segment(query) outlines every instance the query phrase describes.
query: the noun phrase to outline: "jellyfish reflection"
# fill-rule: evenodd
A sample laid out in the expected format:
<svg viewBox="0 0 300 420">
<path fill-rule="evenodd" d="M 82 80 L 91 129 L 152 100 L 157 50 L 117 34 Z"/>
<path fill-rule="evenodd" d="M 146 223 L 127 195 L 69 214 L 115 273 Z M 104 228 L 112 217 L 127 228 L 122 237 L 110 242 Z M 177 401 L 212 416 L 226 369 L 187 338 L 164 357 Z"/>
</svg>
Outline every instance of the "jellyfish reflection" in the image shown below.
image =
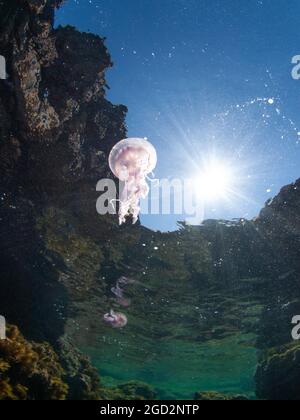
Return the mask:
<svg viewBox="0 0 300 420">
<path fill-rule="evenodd" d="M 109 325 L 114 328 L 122 328 L 126 326 L 128 322 L 128 320 L 125 314 L 121 313 L 118 313 L 113 310 L 110 311 L 110 312 L 104 315 L 104 321 Z"/>
<path fill-rule="evenodd" d="M 125 287 L 130 284 L 134 283 L 134 280 L 129 279 L 125 277 L 120 277 L 116 283 L 116 286 L 111 289 L 112 293 L 116 296 L 117 300 L 117 303 L 121 306 L 125 307 L 129 307 L 131 305 L 131 301 L 130 299 L 125 297 L 124 294 L 125 292 L 124 287 Z"/>
</svg>

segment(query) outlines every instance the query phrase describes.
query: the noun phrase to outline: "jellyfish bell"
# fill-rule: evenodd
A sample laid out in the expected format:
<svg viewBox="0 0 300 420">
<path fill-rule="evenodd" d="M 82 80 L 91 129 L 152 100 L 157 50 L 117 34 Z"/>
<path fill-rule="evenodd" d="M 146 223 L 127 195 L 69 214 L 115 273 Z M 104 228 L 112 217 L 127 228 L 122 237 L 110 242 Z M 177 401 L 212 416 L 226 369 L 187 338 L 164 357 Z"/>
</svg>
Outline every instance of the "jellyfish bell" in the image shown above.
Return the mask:
<svg viewBox="0 0 300 420">
<path fill-rule="evenodd" d="M 124 289 L 121 287 L 127 285 L 129 281 L 130 280 L 125 277 L 120 277 L 122 278 L 118 280 L 116 286 L 111 288 L 112 293 L 116 296 L 118 305 L 122 306 L 125 308 L 129 308 L 129 307 L 131 304 L 131 299 L 125 297 L 124 294 Z"/>
<path fill-rule="evenodd" d="M 113 310 L 110 311 L 110 312 L 104 315 L 103 319 L 105 323 L 109 325 L 113 328 L 123 328 L 127 325 L 128 321 L 128 320 L 125 314 L 121 313 L 118 313 Z"/>
<path fill-rule="evenodd" d="M 117 284 L 117 286 L 112 288 L 111 291 L 117 298 L 123 298 L 123 291 Z"/>
<path fill-rule="evenodd" d="M 133 285 L 139 283 L 134 279 L 123 276 L 119 278 L 116 283 L 117 287 L 125 289 L 127 285 L 128 286 Z"/>
<path fill-rule="evenodd" d="M 121 225 L 125 222 L 127 217 L 131 215 L 133 219 L 133 223 L 137 222 L 140 211 L 140 200 L 147 197 L 149 191 L 149 187 L 146 181 L 147 176 L 155 169 L 157 162 L 157 154 L 155 149 L 149 141 L 141 138 L 130 138 L 121 141 L 115 145 L 110 154 L 109 159 L 109 165 L 113 173 L 120 181 L 124 183 L 124 187 L 120 195 L 119 221 Z"/>
<path fill-rule="evenodd" d="M 129 278 L 124 276 L 122 276 L 117 280 L 117 284 L 120 288 L 122 286 L 126 286 L 132 284 L 136 283 L 135 282 L 135 280 Z"/>
<path fill-rule="evenodd" d="M 109 164 L 112 171 L 117 178 L 124 182 L 128 180 L 128 177 L 133 176 L 141 172 L 146 175 L 150 174 L 155 169 L 157 162 L 157 154 L 155 149 L 151 143 L 148 140 L 140 138 L 128 138 L 117 143 L 112 150 L 109 157 Z"/>
</svg>

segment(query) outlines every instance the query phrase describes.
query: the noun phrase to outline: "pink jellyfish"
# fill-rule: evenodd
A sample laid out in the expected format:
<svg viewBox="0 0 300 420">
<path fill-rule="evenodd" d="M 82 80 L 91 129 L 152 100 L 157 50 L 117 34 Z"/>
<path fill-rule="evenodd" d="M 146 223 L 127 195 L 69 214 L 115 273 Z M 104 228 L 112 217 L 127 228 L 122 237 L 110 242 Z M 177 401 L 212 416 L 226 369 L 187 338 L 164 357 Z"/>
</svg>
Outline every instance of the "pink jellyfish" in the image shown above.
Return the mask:
<svg viewBox="0 0 300 420">
<path fill-rule="evenodd" d="M 109 159 L 109 165 L 114 175 L 121 181 L 125 183 L 123 190 L 120 197 L 119 219 L 120 225 L 125 223 L 127 217 L 132 215 L 134 225 L 137 222 L 140 211 L 140 200 L 146 198 L 149 193 L 149 187 L 146 181 L 147 176 L 155 169 L 157 162 L 157 154 L 155 148 L 147 140 L 139 138 L 130 138 L 121 141 L 115 145 L 110 154 Z"/>
<path fill-rule="evenodd" d="M 128 285 L 131 285 L 137 283 L 137 281 L 133 279 L 123 276 L 118 279 L 116 285 L 122 288 L 123 288 Z"/>
<path fill-rule="evenodd" d="M 111 289 L 112 293 L 116 296 L 117 300 L 117 303 L 121 306 L 125 307 L 126 308 L 130 306 L 131 304 L 131 300 L 125 297 L 124 296 L 124 291 L 117 283 L 116 287 L 114 287 Z"/>
<path fill-rule="evenodd" d="M 105 314 L 103 319 L 104 319 L 105 322 L 114 328 L 122 328 L 126 326 L 128 322 L 127 316 L 122 313 L 117 313 L 113 310 L 112 309 L 109 313 Z"/>
</svg>

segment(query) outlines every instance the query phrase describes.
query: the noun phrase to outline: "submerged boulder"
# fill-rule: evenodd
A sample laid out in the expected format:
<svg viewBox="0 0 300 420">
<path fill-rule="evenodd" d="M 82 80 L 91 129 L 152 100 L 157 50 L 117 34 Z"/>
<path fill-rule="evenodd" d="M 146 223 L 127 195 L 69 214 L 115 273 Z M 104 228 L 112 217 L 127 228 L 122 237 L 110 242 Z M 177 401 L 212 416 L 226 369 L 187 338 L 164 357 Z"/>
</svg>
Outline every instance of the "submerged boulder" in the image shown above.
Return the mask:
<svg viewBox="0 0 300 420">
<path fill-rule="evenodd" d="M 28 341 L 22 336 L 17 327 L 13 326 L 9 326 L 7 330 L 7 340 L 0 340 L 0 400 L 65 400 L 68 394 L 68 386 L 64 380 L 65 372 L 60 364 L 58 356 L 50 345 L 46 343 L 40 344 Z"/>
<path fill-rule="evenodd" d="M 300 391 L 299 387 L 300 381 L 300 343 L 297 342 L 281 347 L 270 350 L 263 356 L 257 370 L 255 378 L 257 389 L 257 397 L 261 399 L 270 400 L 281 400 L 285 401 L 294 400 L 300 400 Z"/>
<path fill-rule="evenodd" d="M 199 401 L 239 401 L 248 400 L 248 398 L 244 396 L 240 395 L 223 394 L 218 392 L 200 392 L 195 394 L 194 399 L 194 400 Z"/>
<path fill-rule="evenodd" d="M 157 394 L 153 388 L 149 385 L 141 382 L 133 381 L 128 383 L 120 385 L 116 387 L 111 388 L 103 389 L 101 393 L 103 399 L 106 400 L 154 400 L 157 398 Z"/>
</svg>

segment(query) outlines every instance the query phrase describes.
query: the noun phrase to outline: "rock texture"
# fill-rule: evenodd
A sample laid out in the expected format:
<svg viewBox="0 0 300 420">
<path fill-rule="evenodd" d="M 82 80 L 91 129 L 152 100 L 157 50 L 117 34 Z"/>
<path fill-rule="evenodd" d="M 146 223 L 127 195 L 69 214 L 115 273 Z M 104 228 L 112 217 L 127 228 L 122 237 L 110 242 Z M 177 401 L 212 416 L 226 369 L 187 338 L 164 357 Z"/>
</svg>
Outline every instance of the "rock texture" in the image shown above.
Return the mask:
<svg viewBox="0 0 300 420">
<path fill-rule="evenodd" d="M 103 390 L 101 395 L 103 399 L 108 400 L 122 400 L 122 401 L 126 400 L 143 401 L 143 400 L 152 401 L 156 399 L 157 395 L 155 391 L 148 385 L 144 383 L 134 382 L 130 382 L 117 387 L 113 387 L 109 389 Z"/>
<path fill-rule="evenodd" d="M 257 389 L 257 396 L 262 399 L 268 400 L 272 400 L 291 401 L 289 400 L 299 401 L 300 399 L 299 383 L 300 379 L 300 346 L 298 342 L 281 347 L 272 349 L 265 353 L 258 367 L 255 379 L 256 379 Z"/>
<path fill-rule="evenodd" d="M 0 400 L 64 400 L 68 394 L 68 387 L 64 380 L 64 372 L 60 365 L 59 360 L 52 348 L 47 344 L 39 344 L 26 341 L 22 336 L 16 327 L 8 326 L 7 331 L 7 339 L 0 341 Z"/>
<path fill-rule="evenodd" d="M 215 392 L 201 392 L 195 394 L 194 400 L 199 401 L 243 401 L 247 400 L 247 397 L 239 395 L 230 395 L 222 394 Z"/>
<path fill-rule="evenodd" d="M 0 221 L 1 258 L 0 265 L 1 284 L 0 307 L 7 318 L 17 324 L 28 338 L 50 341 L 55 347 L 58 339 L 64 334 L 67 314 L 70 309 L 70 292 L 82 287 L 73 283 L 75 275 L 66 266 L 93 248 L 92 255 L 96 257 L 96 252 L 92 242 L 81 238 L 78 231 L 96 231 L 99 223 L 95 209 L 96 192 L 95 187 L 98 180 L 107 175 L 108 169 L 106 164 L 108 152 L 115 143 L 125 136 L 125 107 L 113 105 L 105 99 L 105 70 L 112 65 L 110 57 L 102 39 L 94 35 L 79 33 L 73 27 L 53 29 L 54 10 L 62 1 L 48 0 L 15 0 L 0 2 L 0 50 L 7 62 L 8 79 L 0 82 Z M 76 379 L 87 365 L 75 351 L 72 374 L 76 383 L 76 396 L 80 397 L 80 388 Z M 61 239 L 53 239 L 56 235 L 70 240 L 72 249 L 61 249 L 61 256 L 56 247 Z M 83 394 L 87 394 L 86 388 L 93 388 L 87 375 L 84 380 Z M 82 278 L 83 287 L 85 291 L 88 279 Z M 48 238 L 53 227 L 52 239 Z M 85 277 L 84 269 L 81 276 Z"/>
</svg>

